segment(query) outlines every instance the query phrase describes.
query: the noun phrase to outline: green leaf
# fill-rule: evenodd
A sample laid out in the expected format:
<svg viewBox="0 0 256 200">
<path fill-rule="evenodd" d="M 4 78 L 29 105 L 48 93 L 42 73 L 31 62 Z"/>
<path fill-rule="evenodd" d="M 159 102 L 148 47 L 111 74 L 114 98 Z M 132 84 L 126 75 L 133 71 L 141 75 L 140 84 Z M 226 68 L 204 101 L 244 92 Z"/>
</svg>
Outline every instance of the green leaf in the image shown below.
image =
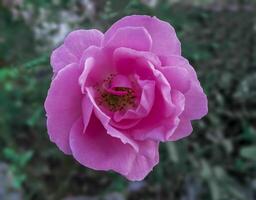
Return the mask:
<svg viewBox="0 0 256 200">
<path fill-rule="evenodd" d="M 201 167 L 202 168 L 201 172 L 201 176 L 206 180 L 210 180 L 212 177 L 212 170 L 209 164 L 206 160 L 202 160 Z"/>
<path fill-rule="evenodd" d="M 14 163 L 16 163 L 18 161 L 18 157 L 16 153 L 13 149 L 6 147 L 3 151 L 4 157 Z"/>
<path fill-rule="evenodd" d="M 174 162 L 174 163 L 178 163 L 179 161 L 179 157 L 176 145 L 174 142 L 170 142 L 166 144 L 169 155 L 170 160 Z"/>
<path fill-rule="evenodd" d="M 240 150 L 240 155 L 245 158 L 248 159 L 256 161 L 256 146 L 247 146 L 249 147 L 245 147 Z"/>
<path fill-rule="evenodd" d="M 212 199 L 213 200 L 220 200 L 221 196 L 221 190 L 217 182 L 213 181 L 210 181 L 209 184 L 210 191 Z"/>
</svg>

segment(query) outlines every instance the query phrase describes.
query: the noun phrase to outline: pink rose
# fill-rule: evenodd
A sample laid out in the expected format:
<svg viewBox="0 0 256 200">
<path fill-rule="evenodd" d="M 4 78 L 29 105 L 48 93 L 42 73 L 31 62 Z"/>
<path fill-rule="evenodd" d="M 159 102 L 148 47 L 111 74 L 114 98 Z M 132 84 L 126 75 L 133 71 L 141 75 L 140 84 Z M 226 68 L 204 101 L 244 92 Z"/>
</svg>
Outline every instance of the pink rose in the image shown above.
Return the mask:
<svg viewBox="0 0 256 200">
<path fill-rule="evenodd" d="M 186 59 L 181 56 L 181 46 L 174 29 L 171 25 L 154 17 L 144 16 L 128 16 L 118 21 L 104 34 L 97 30 L 78 30 L 69 34 L 62 45 L 52 52 L 51 60 L 54 76 L 45 103 L 45 107 L 47 115 L 47 127 L 50 138 L 64 153 L 73 155 L 76 160 L 84 166 L 98 170 L 112 170 L 121 174 L 130 180 L 142 180 L 153 168 L 159 162 L 158 142 L 175 141 L 190 135 L 192 131 L 191 120 L 200 119 L 207 113 L 207 98 L 202 89 L 193 68 Z"/>
</svg>

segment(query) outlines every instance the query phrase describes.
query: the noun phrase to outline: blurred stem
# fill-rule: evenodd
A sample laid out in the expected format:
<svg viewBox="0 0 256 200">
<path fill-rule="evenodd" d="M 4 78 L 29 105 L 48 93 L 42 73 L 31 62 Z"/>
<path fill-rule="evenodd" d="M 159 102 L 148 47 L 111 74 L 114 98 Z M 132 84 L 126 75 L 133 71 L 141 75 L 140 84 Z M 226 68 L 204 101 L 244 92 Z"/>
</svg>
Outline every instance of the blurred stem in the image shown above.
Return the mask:
<svg viewBox="0 0 256 200">
<path fill-rule="evenodd" d="M 30 69 L 38 66 L 44 64 L 48 64 L 49 60 L 49 55 L 48 53 L 43 55 L 42 56 L 27 62 L 21 65 L 22 68 L 25 68 Z"/>
<path fill-rule="evenodd" d="M 11 67 L 13 69 L 14 68 L 19 68 L 21 67 L 22 69 L 26 68 L 24 69 L 31 69 L 38 66 L 45 64 L 49 64 L 49 53 L 45 53 L 47 54 L 44 54 L 41 56 L 31 60 L 20 65 L 15 66 Z M 7 69 L 10 68 L 9 66 L 4 66 L 3 69 Z"/>
</svg>

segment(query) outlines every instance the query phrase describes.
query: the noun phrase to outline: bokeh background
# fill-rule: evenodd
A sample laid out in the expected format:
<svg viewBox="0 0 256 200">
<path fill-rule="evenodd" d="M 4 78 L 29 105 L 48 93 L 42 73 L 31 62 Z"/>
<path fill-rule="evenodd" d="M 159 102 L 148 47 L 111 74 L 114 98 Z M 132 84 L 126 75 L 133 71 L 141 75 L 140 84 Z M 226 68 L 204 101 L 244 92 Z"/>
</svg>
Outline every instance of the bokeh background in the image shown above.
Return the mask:
<svg viewBox="0 0 256 200">
<path fill-rule="evenodd" d="M 50 1 L 40 0 L 0 0 L 0 200 L 17 200 L 24 199 L 49 200 L 133 200 L 256 200 L 256 18 L 255 1 L 251 0 L 135 0 L 128 1 L 124 0 L 54 0 Z M 65 156 L 56 146 L 49 141 L 45 124 L 45 114 L 43 106 L 52 75 L 49 59 L 50 52 L 62 41 L 66 34 L 75 29 L 82 28 L 97 28 L 104 31 L 114 22 L 123 16 L 132 14 L 146 14 L 156 16 L 171 23 L 177 31 L 178 36 L 182 43 L 183 54 L 194 66 L 209 100 L 209 113 L 204 119 L 193 123 L 194 131 L 191 136 L 180 141 L 162 144 L 160 149 L 161 155 L 160 162 L 143 182 L 129 182 L 124 178 L 112 172 L 99 172 L 88 169 L 81 166 L 69 156 Z"/>
</svg>

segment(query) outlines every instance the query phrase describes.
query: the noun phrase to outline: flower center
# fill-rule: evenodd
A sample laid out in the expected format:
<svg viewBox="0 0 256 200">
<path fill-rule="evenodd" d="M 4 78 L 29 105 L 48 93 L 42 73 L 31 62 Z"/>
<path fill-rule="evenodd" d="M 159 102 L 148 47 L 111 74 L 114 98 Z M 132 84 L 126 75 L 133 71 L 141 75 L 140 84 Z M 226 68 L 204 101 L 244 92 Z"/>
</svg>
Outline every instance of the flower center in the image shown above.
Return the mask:
<svg viewBox="0 0 256 200">
<path fill-rule="evenodd" d="M 124 110 L 130 107 L 135 107 L 136 105 L 136 95 L 134 90 L 133 89 L 131 81 L 126 77 L 121 75 L 115 75 L 111 74 L 108 78 L 104 80 L 101 86 L 97 88 L 98 94 L 98 104 L 107 108 L 111 111 L 114 112 Z"/>
</svg>

